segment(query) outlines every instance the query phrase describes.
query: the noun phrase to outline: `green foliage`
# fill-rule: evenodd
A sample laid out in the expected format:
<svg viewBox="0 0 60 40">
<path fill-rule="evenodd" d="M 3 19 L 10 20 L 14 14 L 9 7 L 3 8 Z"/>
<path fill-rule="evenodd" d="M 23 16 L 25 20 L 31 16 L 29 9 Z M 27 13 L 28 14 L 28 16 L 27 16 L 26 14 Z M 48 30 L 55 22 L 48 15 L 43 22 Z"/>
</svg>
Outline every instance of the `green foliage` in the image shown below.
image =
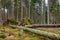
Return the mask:
<svg viewBox="0 0 60 40">
<path fill-rule="evenodd" d="M 33 3 L 35 3 L 39 0 L 32 0 Z"/>
<path fill-rule="evenodd" d="M 23 29 L 19 29 L 18 34 L 20 36 L 22 36 L 24 31 Z"/>
<path fill-rule="evenodd" d="M 43 37 L 41 36 L 39 36 L 31 32 L 28 32 L 29 34 L 28 33 L 30 40 L 43 40 Z"/>
<path fill-rule="evenodd" d="M 27 25 L 33 24 L 33 22 L 31 21 L 32 20 L 26 17 L 24 19 L 23 17 L 24 24 Z"/>
<path fill-rule="evenodd" d="M 5 38 L 6 37 L 5 33 L 1 33 L 0 36 L 0 38 Z"/>
<path fill-rule="evenodd" d="M 15 21 L 16 20 L 11 19 L 10 18 L 9 23 L 13 25 L 17 25 L 19 23 Z"/>
<path fill-rule="evenodd" d="M 30 25 L 34 23 L 30 20 L 32 19 L 27 18 L 26 16 L 25 18 L 23 18 L 20 24 L 20 27 L 22 24 L 22 26 L 26 25 Z"/>
<path fill-rule="evenodd" d="M 7 19 L 7 21 L 4 21 L 3 24 L 4 26 L 8 26 L 10 24 L 14 25 L 18 25 L 18 22 L 14 21 L 16 20 L 11 19 Z"/>
</svg>

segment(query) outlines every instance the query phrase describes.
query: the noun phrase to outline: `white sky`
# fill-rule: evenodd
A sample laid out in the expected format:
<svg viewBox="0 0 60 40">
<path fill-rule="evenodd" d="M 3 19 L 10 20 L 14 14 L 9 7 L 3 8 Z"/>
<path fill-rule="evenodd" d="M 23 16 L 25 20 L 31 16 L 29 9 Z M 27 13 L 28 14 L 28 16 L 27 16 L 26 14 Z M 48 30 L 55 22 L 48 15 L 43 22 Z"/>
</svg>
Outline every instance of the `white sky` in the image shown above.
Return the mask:
<svg viewBox="0 0 60 40">
<path fill-rule="evenodd" d="M 45 0 L 46 6 L 48 5 L 48 0 Z"/>
<path fill-rule="evenodd" d="M 46 6 L 48 6 L 48 0 L 45 0 Z M 58 0 L 59 2 L 60 5 L 60 0 Z"/>
<path fill-rule="evenodd" d="M 45 3 L 48 4 L 48 0 L 45 0 Z M 59 1 L 60 3 L 60 0 L 58 0 Z"/>
<path fill-rule="evenodd" d="M 59 1 L 60 1 L 60 0 L 59 0 Z"/>
<path fill-rule="evenodd" d="M 7 13 L 7 9 L 5 9 L 6 14 Z M 3 7 L 2 10 L 4 10 Z"/>
<path fill-rule="evenodd" d="M 47 1 L 49 0 L 45 0 L 46 5 L 48 2 Z"/>
</svg>

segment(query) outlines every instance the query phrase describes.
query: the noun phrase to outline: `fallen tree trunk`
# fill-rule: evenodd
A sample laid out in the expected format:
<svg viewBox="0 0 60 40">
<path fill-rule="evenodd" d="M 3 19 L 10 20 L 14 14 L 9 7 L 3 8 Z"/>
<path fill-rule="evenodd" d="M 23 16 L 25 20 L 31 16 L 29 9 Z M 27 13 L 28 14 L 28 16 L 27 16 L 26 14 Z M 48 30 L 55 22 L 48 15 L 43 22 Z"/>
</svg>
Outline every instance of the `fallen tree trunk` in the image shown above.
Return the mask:
<svg viewBox="0 0 60 40">
<path fill-rule="evenodd" d="M 49 32 L 38 30 L 30 28 L 28 28 L 20 26 L 10 25 L 12 27 L 21 28 L 25 30 L 27 30 L 34 33 L 38 34 L 45 37 L 50 38 L 54 40 L 60 40 L 60 34 L 57 34 Z"/>
<path fill-rule="evenodd" d="M 25 25 L 30 28 L 42 27 L 48 27 L 51 28 L 49 27 L 58 28 L 60 27 L 60 24 L 34 24 L 30 25 Z"/>
</svg>

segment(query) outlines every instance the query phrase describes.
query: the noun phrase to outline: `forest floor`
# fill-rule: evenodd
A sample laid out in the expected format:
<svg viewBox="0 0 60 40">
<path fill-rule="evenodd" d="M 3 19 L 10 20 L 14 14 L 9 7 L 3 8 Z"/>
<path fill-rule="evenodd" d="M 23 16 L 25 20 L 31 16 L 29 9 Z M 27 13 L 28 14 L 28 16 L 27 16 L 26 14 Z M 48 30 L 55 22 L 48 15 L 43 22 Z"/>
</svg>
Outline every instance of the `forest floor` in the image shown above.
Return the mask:
<svg viewBox="0 0 60 40">
<path fill-rule="evenodd" d="M 19 30 L 17 28 L 15 29 L 12 28 L 7 26 L 0 26 L 0 40 L 44 40 L 44 37 L 36 35 L 36 34 L 26 31 L 25 30 L 21 36 L 18 35 Z M 59 34 L 60 34 L 60 28 L 36 28 L 34 29 L 41 30 L 54 33 Z M 2 35 L 2 36 L 1 37 L 1 35 Z"/>
</svg>

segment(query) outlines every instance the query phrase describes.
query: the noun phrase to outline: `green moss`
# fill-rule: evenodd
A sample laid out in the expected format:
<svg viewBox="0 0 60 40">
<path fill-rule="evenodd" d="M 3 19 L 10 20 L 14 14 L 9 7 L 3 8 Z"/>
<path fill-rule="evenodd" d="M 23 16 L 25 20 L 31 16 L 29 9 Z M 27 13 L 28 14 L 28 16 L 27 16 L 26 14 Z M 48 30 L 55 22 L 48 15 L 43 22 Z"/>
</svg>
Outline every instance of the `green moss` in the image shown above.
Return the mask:
<svg viewBox="0 0 60 40">
<path fill-rule="evenodd" d="M 20 36 L 22 36 L 24 31 L 23 29 L 19 29 L 18 34 Z"/>
<path fill-rule="evenodd" d="M 23 20 L 25 25 L 28 25 L 33 24 L 32 20 L 27 17 L 26 17 L 21 20 Z"/>
<path fill-rule="evenodd" d="M 10 27 L 4 26 L 4 28 L 2 27 L 1 26 L 0 31 L 3 30 L 7 31 L 11 33 L 16 34 L 16 36 L 12 39 L 14 40 L 18 40 L 20 38 L 22 40 L 44 40 L 44 37 L 38 35 L 31 32 L 25 31 L 23 32 L 22 30 L 22 33 L 20 29 L 20 31 L 22 34 L 19 38 L 18 35 L 19 37 L 18 32 L 18 28 L 17 30 Z M 59 29 L 51 28 L 53 29 L 49 28 L 36 28 L 37 30 L 41 30 L 45 31 L 54 32 L 55 31 L 57 34 L 58 30 L 60 33 Z M 6 36 L 6 34 L 4 33 L 0 33 L 0 38 L 4 39 Z M 50 29 L 50 30 L 49 31 L 49 29 Z M 56 31 L 57 31 L 57 32 L 56 32 Z"/>
<path fill-rule="evenodd" d="M 31 40 L 43 40 L 43 37 L 33 33 L 29 32 L 28 31 L 28 36 L 30 39 Z"/>
<path fill-rule="evenodd" d="M 5 33 L 1 33 L 0 36 L 0 38 L 5 38 L 6 37 Z"/>
</svg>

